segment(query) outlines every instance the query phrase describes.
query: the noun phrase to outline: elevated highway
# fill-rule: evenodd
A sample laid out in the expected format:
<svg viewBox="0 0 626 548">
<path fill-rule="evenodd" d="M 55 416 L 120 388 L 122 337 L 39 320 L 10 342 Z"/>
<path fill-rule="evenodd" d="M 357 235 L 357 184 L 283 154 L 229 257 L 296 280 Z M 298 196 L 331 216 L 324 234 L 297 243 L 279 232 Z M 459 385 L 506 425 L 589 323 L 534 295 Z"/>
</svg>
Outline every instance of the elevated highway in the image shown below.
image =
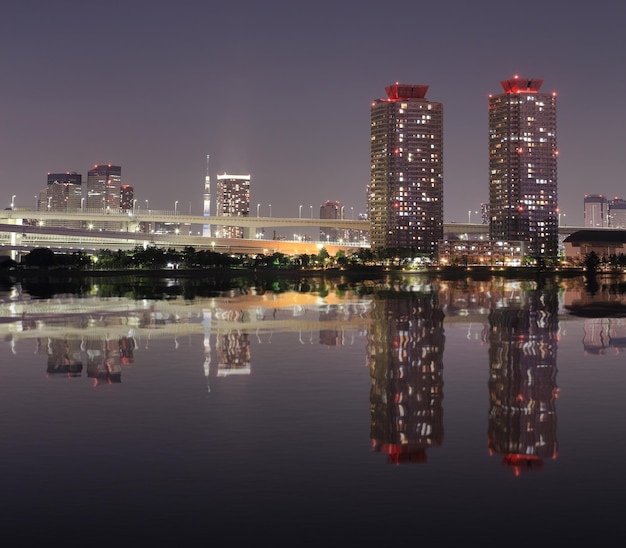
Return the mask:
<svg viewBox="0 0 626 548">
<path fill-rule="evenodd" d="M 11 253 L 27 252 L 36 247 L 49 247 L 60 252 L 82 251 L 93 252 L 104 248 L 129 250 L 138 245 L 153 245 L 178 249 L 191 246 L 197 249 L 210 249 L 219 252 L 253 254 L 260 253 L 315 254 L 323 245 L 332 256 L 339 250 L 348 252 L 369 246 L 366 240 L 348 242 L 314 241 L 296 238 L 290 239 L 277 239 L 261 236 L 269 233 L 268 229 L 288 230 L 289 234 L 307 229 L 319 230 L 325 228 L 352 231 L 356 234 L 368 234 L 370 229 L 368 220 L 259 217 L 236 217 L 187 215 L 170 211 L 140 210 L 118 213 L 85 210 L 72 212 L 39 211 L 26 208 L 0 210 L 0 247 Z M 475 239 L 488 238 L 489 228 L 487 224 L 456 223 L 445 223 L 444 228 L 444 238 Z M 192 226 L 201 227 L 205 225 L 213 227 L 224 226 L 234 226 L 243 228 L 244 238 L 230 239 L 203 236 L 192 230 Z M 156 223 L 168 223 L 181 227 L 178 234 L 140 231 L 143 226 L 155 226 Z M 583 227 L 562 227 L 558 230 L 562 238 Z M 83 228 L 67 228 L 51 225 L 72 221 Z M 117 230 L 96 228 L 105 225 L 117 225 Z"/>
<path fill-rule="evenodd" d="M 60 252 L 84 251 L 93 252 L 104 248 L 129 250 L 138 245 L 153 245 L 178 249 L 191 246 L 197 249 L 210 249 L 218 252 L 252 254 L 261 253 L 316 254 L 323 245 L 332 256 L 339 250 L 349 251 L 368 246 L 366 242 L 329 241 L 323 242 L 297 238 L 291 239 L 270 239 L 260 236 L 270 233 L 269 229 L 290 229 L 289 233 L 297 232 L 307 228 L 314 228 L 319 233 L 320 227 L 364 233 L 369 232 L 369 222 L 361 220 L 260 217 L 236 217 L 188 215 L 166 211 L 150 210 L 120 213 L 98 211 L 52 212 L 21 208 L 0 211 L 0 246 L 14 254 L 25 252 L 37 247 L 47 247 Z M 195 226 L 234 226 L 243 228 L 244 238 L 220 238 L 203 236 L 191 229 Z M 155 230 L 143 231 L 142 227 L 154 227 L 158 223 L 166 223 L 180 227 L 178 233 L 161 233 Z M 50 226 L 68 222 L 76 224 L 77 228 Z M 97 228 L 101 226 L 117 228 Z"/>
</svg>

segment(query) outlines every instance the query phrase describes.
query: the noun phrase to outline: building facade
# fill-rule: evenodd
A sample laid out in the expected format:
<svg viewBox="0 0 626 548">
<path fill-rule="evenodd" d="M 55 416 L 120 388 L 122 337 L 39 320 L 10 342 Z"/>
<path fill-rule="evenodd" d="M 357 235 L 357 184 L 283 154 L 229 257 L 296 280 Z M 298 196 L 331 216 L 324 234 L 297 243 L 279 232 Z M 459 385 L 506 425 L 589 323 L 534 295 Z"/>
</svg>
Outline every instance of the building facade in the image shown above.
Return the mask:
<svg viewBox="0 0 626 548">
<path fill-rule="evenodd" d="M 429 86 L 396 84 L 386 87 L 387 97 L 375 100 L 371 106 L 370 165 L 370 181 L 368 189 L 368 211 L 370 222 L 370 240 L 373 249 L 411 249 L 417 254 L 436 256 L 438 242 L 443 236 L 443 107 L 441 103 L 428 101 L 425 96 Z"/>
<path fill-rule="evenodd" d="M 608 209 L 609 227 L 621 229 L 626 229 L 626 200 L 617 197 L 608 201 Z"/>
<path fill-rule="evenodd" d="M 45 202 L 39 205 L 40 210 L 46 210 L 56 212 L 72 212 L 79 211 L 81 207 L 82 189 L 82 175 L 76 172 L 68 172 L 64 173 L 48 173 L 45 197 Z"/>
<path fill-rule="evenodd" d="M 320 206 L 320 219 L 344 219 L 344 207 L 340 202 L 327 200 L 324 204 Z M 337 242 L 341 239 L 345 238 L 345 231 L 330 227 L 320 227 L 320 242 Z"/>
<path fill-rule="evenodd" d="M 121 167 L 116 165 L 106 164 L 97 164 L 87 172 L 87 187 L 86 206 L 88 211 L 103 213 L 120 213 L 121 191 Z M 122 229 L 122 224 L 118 222 L 99 221 L 88 224 L 89 229 L 113 230 L 116 231 Z"/>
<path fill-rule="evenodd" d="M 217 175 L 216 192 L 216 216 L 249 216 L 250 206 L 250 189 L 251 175 L 233 175 L 225 173 L 221 175 Z M 243 228 L 223 225 L 221 226 L 216 226 L 216 232 L 215 236 L 221 238 L 244 238 Z"/>
<path fill-rule="evenodd" d="M 606 228 L 608 225 L 608 202 L 606 197 L 601 194 L 589 194 L 584 196 L 584 226 L 588 228 Z"/>
<path fill-rule="evenodd" d="M 524 242 L 526 255 L 533 257 L 556 258 L 558 254 L 558 201 L 557 170 L 556 93 L 540 93 L 543 80 L 516 77 L 501 82 L 503 93 L 489 96 L 489 209 L 490 239 L 495 240 Z"/>
<path fill-rule="evenodd" d="M 133 211 L 134 213 L 135 206 L 134 191 L 134 187 L 130 185 L 120 185 L 120 209 L 122 212 Z"/>
<path fill-rule="evenodd" d="M 67 172 L 65 173 L 48 173 L 47 178 L 47 184 L 45 190 L 39 193 L 38 206 L 40 211 L 72 213 L 79 212 L 82 208 L 82 175 L 76 172 Z M 80 220 L 73 220 L 69 219 L 61 220 L 54 220 L 50 219 L 45 222 L 47 226 L 74 228 L 79 228 L 82 224 Z"/>
<path fill-rule="evenodd" d="M 121 183 L 121 167 L 109 164 L 96 164 L 92 169 L 88 171 L 87 182 L 87 196 L 86 198 L 87 208 L 94 211 L 100 211 L 107 210 L 118 213 L 120 209 Z"/>
</svg>

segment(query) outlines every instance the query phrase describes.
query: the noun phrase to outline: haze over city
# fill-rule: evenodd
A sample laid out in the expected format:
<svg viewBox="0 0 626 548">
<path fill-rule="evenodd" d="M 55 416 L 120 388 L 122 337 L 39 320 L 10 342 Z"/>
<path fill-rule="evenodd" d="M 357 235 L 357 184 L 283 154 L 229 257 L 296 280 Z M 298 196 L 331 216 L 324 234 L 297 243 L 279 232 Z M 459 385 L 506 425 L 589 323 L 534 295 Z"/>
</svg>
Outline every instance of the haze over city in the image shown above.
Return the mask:
<svg viewBox="0 0 626 548">
<path fill-rule="evenodd" d="M 587 5 L 532 1 L 504 6 L 491 1 L 422 3 L 400 1 L 387 5 L 368 1 L 299 3 L 282 1 L 220 3 L 201 1 L 53 2 L 26 0 L 5 6 L 0 27 L 3 111 L 0 127 L 1 203 L 6 208 L 15 194 L 15 206 L 32 208 L 49 172 L 87 172 L 96 162 L 121 165 L 123 183 L 133 185 L 138 202 L 149 200 L 151 208 L 173 210 L 175 200 L 201 214 L 207 154 L 212 181 L 218 173 L 251 173 L 251 214 L 270 215 L 297 218 L 300 209 L 317 211 L 326 200 L 340 201 L 348 211 L 365 212 L 369 167 L 370 102 L 385 95 L 385 86 L 395 82 L 429 85 L 427 99 L 444 103 L 444 222 L 479 222 L 480 203 L 488 201 L 487 97 L 501 91 L 500 81 L 518 75 L 545 80 L 541 91 L 557 93 L 559 207 L 565 224 L 583 225 L 583 196 L 590 192 L 625 198 L 623 152 L 626 115 L 620 100 L 625 77 L 621 68 L 626 41 L 622 28 L 626 6 L 604 0 Z"/>
</svg>

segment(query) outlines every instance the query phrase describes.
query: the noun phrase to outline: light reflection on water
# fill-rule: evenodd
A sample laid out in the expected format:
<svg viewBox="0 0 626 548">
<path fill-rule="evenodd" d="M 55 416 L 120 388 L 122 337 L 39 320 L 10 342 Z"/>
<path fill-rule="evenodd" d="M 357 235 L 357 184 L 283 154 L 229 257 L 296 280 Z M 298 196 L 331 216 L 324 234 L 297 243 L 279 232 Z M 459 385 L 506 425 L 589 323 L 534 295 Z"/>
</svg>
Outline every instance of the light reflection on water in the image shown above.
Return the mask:
<svg viewBox="0 0 626 548">
<path fill-rule="evenodd" d="M 4 471 L 2 512 L 7 527 L 31 538 L 125 538 L 194 544 L 229 534 L 236 542 L 259 534 L 277 541 L 325 541 L 338 537 L 364 543 L 413 540 L 450 541 L 485 538 L 492 534 L 552 540 L 606 539 L 621 512 L 626 423 L 624 398 L 626 319 L 614 316 L 580 317 L 569 313 L 590 302 L 622 302 L 622 294 L 608 286 L 592 298 L 580 283 L 544 284 L 499 280 L 480 282 L 409 279 L 332 287 L 323 291 L 256 292 L 253 287 L 209 297 L 152 300 L 65 295 L 36 300 L 15 288 L 0 297 L 0 331 L 2 335 L 0 456 Z"/>
</svg>

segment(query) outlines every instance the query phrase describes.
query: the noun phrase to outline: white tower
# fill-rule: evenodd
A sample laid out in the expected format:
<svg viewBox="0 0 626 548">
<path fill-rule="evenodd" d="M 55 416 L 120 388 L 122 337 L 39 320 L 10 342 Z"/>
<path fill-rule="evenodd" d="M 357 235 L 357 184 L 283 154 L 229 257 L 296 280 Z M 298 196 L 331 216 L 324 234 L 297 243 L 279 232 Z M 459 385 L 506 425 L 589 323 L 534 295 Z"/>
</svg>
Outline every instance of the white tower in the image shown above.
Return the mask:
<svg viewBox="0 0 626 548">
<path fill-rule="evenodd" d="M 206 170 L 204 190 L 203 199 L 203 215 L 206 217 L 210 217 L 210 209 L 211 199 L 210 184 L 209 161 L 209 155 L 207 155 L 207 165 Z M 210 225 L 206 224 L 203 227 L 203 236 L 207 237 L 211 237 L 211 229 Z"/>
</svg>

